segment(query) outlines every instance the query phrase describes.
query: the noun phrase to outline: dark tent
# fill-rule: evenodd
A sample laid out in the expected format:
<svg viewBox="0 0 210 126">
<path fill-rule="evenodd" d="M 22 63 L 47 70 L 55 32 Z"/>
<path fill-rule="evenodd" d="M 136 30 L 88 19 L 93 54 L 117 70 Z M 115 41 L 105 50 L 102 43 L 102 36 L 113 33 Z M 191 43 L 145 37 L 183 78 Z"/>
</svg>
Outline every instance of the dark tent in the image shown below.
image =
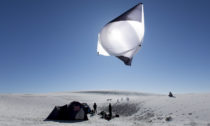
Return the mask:
<svg viewBox="0 0 210 126">
<path fill-rule="evenodd" d="M 46 119 L 47 120 L 88 120 L 87 115 L 89 111 L 90 108 L 89 107 L 87 104 L 82 104 L 76 101 L 71 102 L 69 105 L 59 106 L 55 106 L 55 108 L 53 110 Z"/>
</svg>

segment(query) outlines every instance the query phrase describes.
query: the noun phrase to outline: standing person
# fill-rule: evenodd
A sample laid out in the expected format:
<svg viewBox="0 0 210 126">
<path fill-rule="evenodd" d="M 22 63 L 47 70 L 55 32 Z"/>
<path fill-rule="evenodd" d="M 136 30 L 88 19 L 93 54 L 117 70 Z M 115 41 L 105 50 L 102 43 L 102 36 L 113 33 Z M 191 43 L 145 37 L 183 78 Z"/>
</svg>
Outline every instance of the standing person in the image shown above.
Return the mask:
<svg viewBox="0 0 210 126">
<path fill-rule="evenodd" d="M 110 120 L 112 117 L 112 107 L 110 102 L 109 104 L 109 110 Z"/>
<path fill-rule="evenodd" d="M 97 113 L 97 104 L 95 102 L 93 106 L 94 110 L 94 113 Z"/>
</svg>

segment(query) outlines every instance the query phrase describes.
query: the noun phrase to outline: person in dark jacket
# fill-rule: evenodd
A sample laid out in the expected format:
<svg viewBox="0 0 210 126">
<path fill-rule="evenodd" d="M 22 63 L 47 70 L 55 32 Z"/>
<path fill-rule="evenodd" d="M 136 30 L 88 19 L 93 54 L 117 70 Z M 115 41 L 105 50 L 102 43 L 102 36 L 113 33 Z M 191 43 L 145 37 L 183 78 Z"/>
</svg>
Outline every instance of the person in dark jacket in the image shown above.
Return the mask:
<svg viewBox="0 0 210 126">
<path fill-rule="evenodd" d="M 109 104 L 109 115 L 111 119 L 112 117 L 112 107 L 110 102 Z"/>
<path fill-rule="evenodd" d="M 94 110 L 94 113 L 97 113 L 97 104 L 95 102 L 93 106 Z"/>
</svg>

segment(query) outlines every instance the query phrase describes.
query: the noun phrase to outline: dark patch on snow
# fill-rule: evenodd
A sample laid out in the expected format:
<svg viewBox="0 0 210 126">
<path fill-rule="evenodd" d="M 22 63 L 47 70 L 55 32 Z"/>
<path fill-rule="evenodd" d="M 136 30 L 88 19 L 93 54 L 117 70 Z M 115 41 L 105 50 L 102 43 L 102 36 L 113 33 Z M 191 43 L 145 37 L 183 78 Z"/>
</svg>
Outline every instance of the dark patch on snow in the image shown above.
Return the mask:
<svg viewBox="0 0 210 126">
<path fill-rule="evenodd" d="M 113 104 L 112 107 L 112 112 L 121 116 L 130 116 L 134 114 L 139 111 L 140 107 L 139 108 L 139 104 L 135 103 L 116 103 L 118 104 Z M 100 111 L 102 111 L 108 112 L 108 105 L 104 105 L 98 109 L 100 109 Z"/>
<path fill-rule="evenodd" d="M 168 117 L 166 117 L 165 121 L 171 121 L 172 119 L 172 117 L 170 116 Z"/>
<path fill-rule="evenodd" d="M 151 120 L 151 117 L 152 119 L 155 115 L 154 112 L 150 111 L 149 111 L 145 113 L 141 113 L 141 115 L 135 115 L 134 119 L 137 120 L 142 120 L 146 121 Z"/>
</svg>

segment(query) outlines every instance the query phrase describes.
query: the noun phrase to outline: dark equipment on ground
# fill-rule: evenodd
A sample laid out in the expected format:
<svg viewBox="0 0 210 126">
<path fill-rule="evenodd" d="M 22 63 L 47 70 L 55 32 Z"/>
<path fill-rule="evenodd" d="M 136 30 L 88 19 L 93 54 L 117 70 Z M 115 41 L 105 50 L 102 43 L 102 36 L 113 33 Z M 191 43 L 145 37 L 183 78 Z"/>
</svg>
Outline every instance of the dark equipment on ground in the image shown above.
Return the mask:
<svg viewBox="0 0 210 126">
<path fill-rule="evenodd" d="M 109 103 L 108 110 L 110 112 L 106 113 L 105 111 L 101 111 L 98 115 L 102 116 L 100 117 L 107 120 L 108 120 L 108 121 L 114 118 L 119 117 L 119 115 L 117 114 L 113 114 L 112 111 L 112 107 L 111 103 Z"/>
<path fill-rule="evenodd" d="M 55 108 L 53 110 L 46 119 L 47 120 L 88 120 L 87 114 L 91 111 L 89 106 L 85 103 L 82 103 L 75 101 L 71 102 L 70 104 L 62 106 L 55 106 Z"/>
<path fill-rule="evenodd" d="M 117 114 L 113 116 L 111 116 L 111 115 L 106 113 L 105 111 L 101 111 L 98 115 L 102 116 L 100 117 L 107 120 L 108 120 L 108 121 L 116 117 L 119 118 L 119 115 Z"/>
<path fill-rule="evenodd" d="M 169 92 L 169 96 L 168 94 L 169 97 L 173 97 L 175 96 L 171 93 L 173 92 Z"/>
</svg>

